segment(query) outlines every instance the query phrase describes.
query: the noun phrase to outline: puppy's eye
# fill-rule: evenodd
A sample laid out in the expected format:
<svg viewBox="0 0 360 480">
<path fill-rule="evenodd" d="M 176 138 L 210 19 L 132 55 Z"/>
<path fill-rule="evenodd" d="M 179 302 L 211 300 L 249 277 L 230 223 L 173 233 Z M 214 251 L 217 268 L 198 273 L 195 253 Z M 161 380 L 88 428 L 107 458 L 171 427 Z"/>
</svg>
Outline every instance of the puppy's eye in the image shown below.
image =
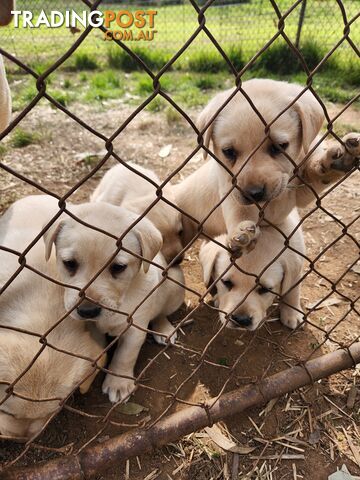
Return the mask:
<svg viewBox="0 0 360 480">
<path fill-rule="evenodd" d="M 113 263 L 110 267 L 109 269 L 112 276 L 115 278 L 122 272 L 127 268 L 127 265 L 115 263 Z"/>
<path fill-rule="evenodd" d="M 284 142 L 286 143 L 278 144 L 272 144 L 270 147 L 270 153 L 272 156 L 276 156 L 282 153 L 288 148 L 289 144 L 288 142 Z"/>
<path fill-rule="evenodd" d="M 261 286 L 257 289 L 257 293 L 261 295 L 263 295 L 267 293 L 273 293 L 271 288 L 265 287 L 266 286 Z"/>
<path fill-rule="evenodd" d="M 181 236 L 182 236 L 183 232 L 183 229 L 181 229 L 178 231 L 178 235 Z"/>
<path fill-rule="evenodd" d="M 226 288 L 230 291 L 232 289 L 234 285 L 232 281 L 230 280 L 226 280 L 222 279 L 221 281 Z"/>
<path fill-rule="evenodd" d="M 77 261 L 73 259 L 74 260 L 63 260 L 63 264 L 67 271 L 71 274 L 75 274 L 79 266 L 78 262 Z"/>
<path fill-rule="evenodd" d="M 236 161 L 237 157 L 237 153 L 235 149 L 231 147 L 227 148 L 222 149 L 222 153 L 226 156 L 225 157 L 233 163 Z"/>
</svg>

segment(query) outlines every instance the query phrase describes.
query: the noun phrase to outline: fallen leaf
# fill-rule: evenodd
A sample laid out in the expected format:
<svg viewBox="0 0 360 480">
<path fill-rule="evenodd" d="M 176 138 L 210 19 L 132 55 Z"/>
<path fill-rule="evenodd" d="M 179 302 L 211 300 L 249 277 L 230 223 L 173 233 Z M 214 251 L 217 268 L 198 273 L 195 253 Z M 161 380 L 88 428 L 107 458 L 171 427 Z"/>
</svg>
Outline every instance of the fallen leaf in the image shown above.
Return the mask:
<svg viewBox="0 0 360 480">
<path fill-rule="evenodd" d="M 166 158 L 170 153 L 172 149 L 172 144 L 168 144 L 161 148 L 158 155 L 162 158 Z"/>
<path fill-rule="evenodd" d="M 225 436 L 217 425 L 213 425 L 213 427 L 208 427 L 204 429 L 212 441 L 221 448 L 226 451 L 243 455 L 250 453 L 256 449 L 256 447 L 250 447 L 239 445 L 234 442 L 230 439 Z"/>
<path fill-rule="evenodd" d="M 147 410 L 144 406 L 131 402 L 118 406 L 116 410 L 120 413 L 127 415 L 137 415 L 144 411 L 148 411 Z"/>
</svg>

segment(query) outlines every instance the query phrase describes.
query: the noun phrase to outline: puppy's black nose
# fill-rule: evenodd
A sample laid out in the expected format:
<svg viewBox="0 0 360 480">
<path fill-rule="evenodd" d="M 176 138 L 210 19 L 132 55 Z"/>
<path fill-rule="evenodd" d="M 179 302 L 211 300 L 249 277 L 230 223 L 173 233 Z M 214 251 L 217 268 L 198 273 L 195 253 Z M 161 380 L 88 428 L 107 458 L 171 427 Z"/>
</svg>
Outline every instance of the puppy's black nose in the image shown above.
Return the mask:
<svg viewBox="0 0 360 480">
<path fill-rule="evenodd" d="M 232 321 L 238 325 L 242 327 L 247 327 L 251 325 L 252 323 L 252 317 L 251 317 L 247 315 L 232 315 L 231 318 Z"/>
<path fill-rule="evenodd" d="M 248 201 L 255 202 L 260 202 L 264 200 L 265 199 L 266 187 L 263 185 L 257 185 L 259 186 L 254 186 L 249 188 L 244 191 L 244 195 Z"/>
<path fill-rule="evenodd" d="M 184 259 L 184 255 L 179 255 L 181 256 L 177 256 L 176 261 L 175 259 L 174 265 L 178 265 L 181 264 L 181 263 Z"/>
<path fill-rule="evenodd" d="M 81 305 L 77 308 L 77 312 L 81 318 L 87 319 L 96 318 L 101 312 L 101 307 L 92 303 L 88 301 L 85 301 L 81 303 Z"/>
</svg>

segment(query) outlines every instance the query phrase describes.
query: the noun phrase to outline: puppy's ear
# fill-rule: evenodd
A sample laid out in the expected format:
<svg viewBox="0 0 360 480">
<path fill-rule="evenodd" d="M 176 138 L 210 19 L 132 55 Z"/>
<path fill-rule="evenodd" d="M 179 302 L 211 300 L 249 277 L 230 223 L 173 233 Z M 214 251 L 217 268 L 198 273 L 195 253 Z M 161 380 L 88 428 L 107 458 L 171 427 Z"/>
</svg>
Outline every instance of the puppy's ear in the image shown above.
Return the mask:
<svg viewBox="0 0 360 480">
<path fill-rule="evenodd" d="M 47 262 L 50 258 L 53 244 L 56 244 L 56 241 L 60 232 L 64 225 L 64 220 L 58 220 L 46 231 L 43 237 L 45 245 L 45 258 Z"/>
<path fill-rule="evenodd" d="M 320 104 L 311 92 L 307 91 L 294 105 L 294 109 L 298 114 L 300 118 L 302 133 L 302 142 L 305 154 L 309 151 L 311 144 L 319 132 L 325 118 L 323 110 Z"/>
<path fill-rule="evenodd" d="M 159 253 L 162 247 L 163 243 L 162 236 L 160 232 L 150 221 L 146 219 L 142 219 L 136 226 L 134 229 L 134 232 L 139 241 L 141 248 L 141 255 L 146 259 L 152 261 L 155 256 Z M 145 273 L 149 270 L 150 265 L 147 261 L 143 261 L 143 269 Z"/>
<path fill-rule="evenodd" d="M 219 253 L 219 246 L 210 241 L 211 242 L 203 243 L 200 249 L 199 255 L 199 259 L 202 267 L 203 273 L 203 278 L 206 288 L 208 288 L 212 282 L 214 271 L 215 264 L 217 257 Z"/>
</svg>

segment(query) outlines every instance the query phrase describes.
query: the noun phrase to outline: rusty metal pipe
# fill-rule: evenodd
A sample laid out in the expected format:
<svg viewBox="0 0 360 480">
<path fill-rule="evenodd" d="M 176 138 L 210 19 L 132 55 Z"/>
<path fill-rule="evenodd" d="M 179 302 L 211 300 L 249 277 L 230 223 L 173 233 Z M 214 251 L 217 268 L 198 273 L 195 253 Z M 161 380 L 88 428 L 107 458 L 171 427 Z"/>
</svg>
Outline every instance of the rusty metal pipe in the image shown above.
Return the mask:
<svg viewBox="0 0 360 480">
<path fill-rule="evenodd" d="M 171 415 L 160 421 L 150 429 L 136 429 L 113 438 L 101 444 L 89 447 L 77 456 L 67 456 L 34 466 L 9 470 L 0 474 L 1 480 L 87 480 L 119 463 L 131 457 L 143 454 L 153 449 L 177 440 L 183 436 L 251 407 L 257 406 L 315 381 L 351 367 L 360 362 L 360 342 L 356 342 L 348 349 L 338 350 L 309 361 L 303 366 L 296 366 L 273 375 L 261 381 L 257 384 L 251 384 L 221 396 L 210 410 L 210 419 L 204 407 L 189 407 Z M 204 404 L 210 407 L 214 399 L 210 399 Z"/>
</svg>

